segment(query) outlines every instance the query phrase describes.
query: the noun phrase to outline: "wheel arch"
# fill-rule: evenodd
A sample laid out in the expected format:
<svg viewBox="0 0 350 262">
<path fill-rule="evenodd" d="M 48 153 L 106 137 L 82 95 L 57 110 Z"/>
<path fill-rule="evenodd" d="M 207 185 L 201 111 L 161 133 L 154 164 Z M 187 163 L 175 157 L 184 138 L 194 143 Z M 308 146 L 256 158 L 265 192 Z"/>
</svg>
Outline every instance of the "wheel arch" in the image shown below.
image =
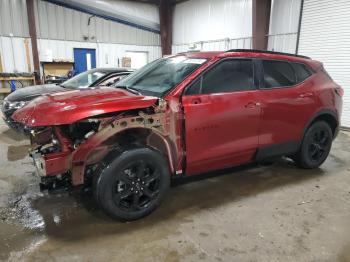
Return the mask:
<svg viewBox="0 0 350 262">
<path fill-rule="evenodd" d="M 330 127 L 332 131 L 333 135 L 333 138 L 335 138 L 337 134 L 339 126 L 339 122 L 337 114 L 333 111 L 329 109 L 324 109 L 320 111 L 319 111 L 315 114 L 313 116 L 308 122 L 304 128 L 303 133 L 303 137 L 310 126 L 314 123 L 318 121 L 323 121 L 327 123 Z"/>
<path fill-rule="evenodd" d="M 145 127 L 132 127 L 120 131 L 107 139 L 104 143 L 106 145 L 117 145 L 123 150 L 127 150 L 134 147 L 150 147 L 160 152 L 167 159 L 169 166 L 170 173 L 174 171 L 174 167 L 175 151 L 172 145 L 171 141 L 164 136 L 159 132 L 154 129 Z"/>
</svg>

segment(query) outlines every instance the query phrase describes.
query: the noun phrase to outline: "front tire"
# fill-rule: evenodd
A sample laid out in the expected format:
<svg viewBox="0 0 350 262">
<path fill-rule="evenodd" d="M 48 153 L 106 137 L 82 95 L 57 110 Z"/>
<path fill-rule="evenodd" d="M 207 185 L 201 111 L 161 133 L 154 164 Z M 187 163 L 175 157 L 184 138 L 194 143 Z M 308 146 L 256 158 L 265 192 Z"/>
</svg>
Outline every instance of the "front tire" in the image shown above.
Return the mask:
<svg viewBox="0 0 350 262">
<path fill-rule="evenodd" d="M 333 134 L 331 128 L 325 121 L 319 121 L 312 124 L 308 129 L 305 134 L 301 145 L 300 150 L 293 159 L 299 167 L 307 169 L 317 168 L 326 160 L 329 154 L 331 147 L 333 138 Z"/>
<path fill-rule="evenodd" d="M 165 158 L 158 152 L 150 148 L 137 148 L 121 152 L 113 152 L 106 157 L 94 178 L 93 189 L 95 199 L 100 206 L 106 213 L 112 217 L 122 221 L 126 221 L 135 220 L 146 216 L 156 209 L 170 187 L 170 174 L 168 164 Z"/>
</svg>

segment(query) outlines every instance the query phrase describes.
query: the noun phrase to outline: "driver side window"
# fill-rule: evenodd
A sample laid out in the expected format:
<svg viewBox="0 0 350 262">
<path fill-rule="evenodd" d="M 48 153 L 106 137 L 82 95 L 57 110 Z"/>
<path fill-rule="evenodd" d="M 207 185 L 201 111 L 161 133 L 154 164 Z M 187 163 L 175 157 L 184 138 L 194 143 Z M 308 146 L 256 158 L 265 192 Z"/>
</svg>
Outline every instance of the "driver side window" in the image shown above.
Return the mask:
<svg viewBox="0 0 350 262">
<path fill-rule="evenodd" d="M 254 74 L 253 63 L 251 59 L 229 59 L 231 60 L 226 60 L 216 65 L 212 68 L 196 79 L 190 87 L 185 91 L 185 95 L 203 94 L 222 93 L 240 91 L 251 90 L 255 89 L 254 80 Z"/>
</svg>

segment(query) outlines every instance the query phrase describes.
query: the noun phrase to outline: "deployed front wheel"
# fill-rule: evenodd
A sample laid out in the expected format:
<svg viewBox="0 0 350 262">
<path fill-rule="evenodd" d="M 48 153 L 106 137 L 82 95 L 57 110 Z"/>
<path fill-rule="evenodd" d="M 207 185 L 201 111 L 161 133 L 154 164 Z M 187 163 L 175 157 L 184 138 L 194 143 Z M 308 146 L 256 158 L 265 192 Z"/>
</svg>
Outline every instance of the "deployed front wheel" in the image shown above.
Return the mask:
<svg viewBox="0 0 350 262">
<path fill-rule="evenodd" d="M 159 152 L 149 148 L 135 148 L 121 153 L 115 152 L 107 156 L 95 177 L 94 182 L 94 195 L 97 202 L 106 213 L 115 218 L 124 221 L 139 219 L 151 213 L 160 203 L 170 186 L 170 174 L 167 161 Z"/>
<path fill-rule="evenodd" d="M 307 168 L 309 169 L 318 167 L 325 161 L 329 154 L 332 145 L 333 135 L 332 131 L 330 127 L 325 121 L 319 121 L 312 124 L 305 133 L 304 138 L 301 145 L 300 150 L 293 158 L 297 165 L 303 168 Z"/>
</svg>

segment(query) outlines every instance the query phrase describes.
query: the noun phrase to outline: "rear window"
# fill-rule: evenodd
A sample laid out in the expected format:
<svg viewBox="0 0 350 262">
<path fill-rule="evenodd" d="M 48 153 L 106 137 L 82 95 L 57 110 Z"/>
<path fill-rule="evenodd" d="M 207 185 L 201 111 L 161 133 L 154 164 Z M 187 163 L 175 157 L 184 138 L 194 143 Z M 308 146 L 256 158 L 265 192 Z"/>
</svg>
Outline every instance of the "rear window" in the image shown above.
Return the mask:
<svg viewBox="0 0 350 262">
<path fill-rule="evenodd" d="M 296 77 L 293 69 L 289 62 L 277 61 L 264 60 L 263 63 L 265 88 L 269 88 L 286 87 L 295 85 L 297 81 L 296 82 Z"/>
<path fill-rule="evenodd" d="M 291 64 L 294 69 L 296 74 L 297 80 L 298 83 L 302 82 L 310 76 L 312 75 L 312 71 L 306 65 L 298 63 L 291 63 Z"/>
</svg>

